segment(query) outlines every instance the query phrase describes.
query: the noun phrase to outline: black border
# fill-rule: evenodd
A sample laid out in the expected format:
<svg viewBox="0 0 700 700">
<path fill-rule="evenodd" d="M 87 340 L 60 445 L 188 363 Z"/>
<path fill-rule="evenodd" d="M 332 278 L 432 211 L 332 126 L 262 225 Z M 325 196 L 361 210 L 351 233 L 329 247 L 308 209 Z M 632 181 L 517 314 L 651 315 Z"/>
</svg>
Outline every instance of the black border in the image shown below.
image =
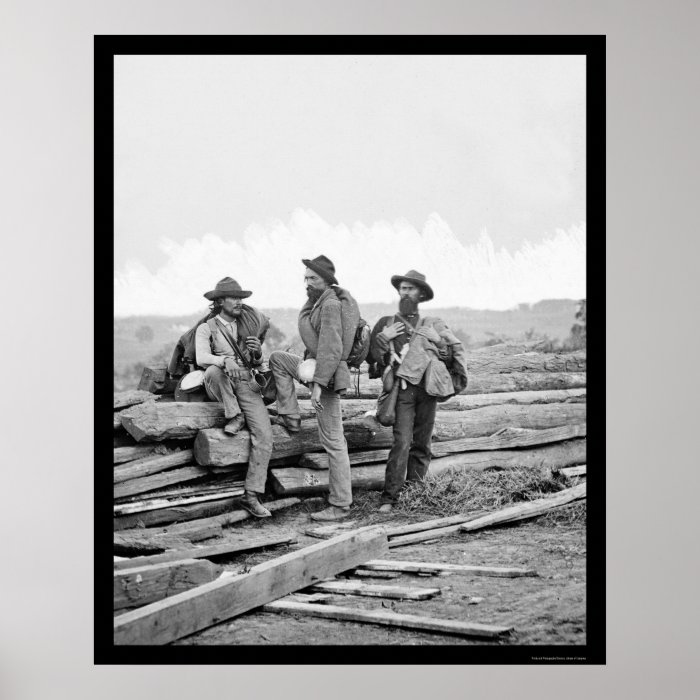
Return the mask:
<svg viewBox="0 0 700 700">
<path fill-rule="evenodd" d="M 605 620 L 606 616 L 605 577 L 605 302 L 605 35 L 474 35 L 398 35 L 352 36 L 320 35 L 142 36 L 96 35 L 94 43 L 95 144 L 94 155 L 95 197 L 95 283 L 100 270 L 114 270 L 114 92 L 114 55 L 273 54 L 339 55 L 348 54 L 439 55 L 462 54 L 501 55 L 586 55 L 586 146 L 587 300 L 588 376 L 594 378 L 587 381 L 587 461 L 595 466 L 587 476 L 587 643 L 583 645 L 521 645 L 321 646 L 271 645 L 261 646 L 117 646 L 113 645 L 112 574 L 112 480 L 103 465 L 112 463 L 113 438 L 112 408 L 104 391 L 103 362 L 95 363 L 95 461 L 94 500 L 95 536 L 94 663 L 99 664 L 386 664 L 504 664 L 569 665 L 606 664 Z M 95 304 L 95 356 L 104 357 L 106 347 L 114 353 L 113 330 L 99 305 Z M 101 299 L 113 298 L 113 285 L 108 292 L 100 292 Z"/>
</svg>

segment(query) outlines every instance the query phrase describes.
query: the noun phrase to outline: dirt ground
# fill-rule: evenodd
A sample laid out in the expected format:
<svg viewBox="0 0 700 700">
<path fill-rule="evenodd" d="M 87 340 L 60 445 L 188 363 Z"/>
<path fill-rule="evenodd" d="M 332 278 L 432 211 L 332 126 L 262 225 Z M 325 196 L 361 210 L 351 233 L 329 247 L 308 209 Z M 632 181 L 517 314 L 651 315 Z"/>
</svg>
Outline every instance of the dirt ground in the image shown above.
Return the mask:
<svg viewBox="0 0 700 700">
<path fill-rule="evenodd" d="M 262 612 L 251 612 L 178 641 L 176 645 L 323 645 L 336 644 L 359 645 L 485 645 L 581 645 L 585 644 L 585 601 L 586 537 L 585 524 L 552 523 L 546 517 L 519 524 L 444 537 L 434 541 L 390 549 L 387 559 L 491 566 L 531 568 L 538 573 L 537 577 L 501 578 L 465 575 L 433 576 L 428 577 L 405 574 L 396 579 L 362 578 L 365 582 L 441 588 L 441 594 L 426 601 L 403 601 L 355 596 L 334 596 L 327 603 L 355 608 L 384 608 L 403 613 L 513 627 L 514 634 L 499 640 L 472 639 L 365 624 Z M 308 511 L 319 509 L 319 499 L 311 499 L 286 511 L 276 512 L 272 521 L 245 523 L 227 531 L 233 534 L 254 530 L 267 533 L 296 533 L 297 544 L 218 560 L 227 570 L 241 572 L 259 563 L 320 541 L 304 534 L 304 530 L 318 525 L 309 519 Z M 392 526 L 406 524 L 417 519 L 391 515 L 370 520 Z"/>
</svg>

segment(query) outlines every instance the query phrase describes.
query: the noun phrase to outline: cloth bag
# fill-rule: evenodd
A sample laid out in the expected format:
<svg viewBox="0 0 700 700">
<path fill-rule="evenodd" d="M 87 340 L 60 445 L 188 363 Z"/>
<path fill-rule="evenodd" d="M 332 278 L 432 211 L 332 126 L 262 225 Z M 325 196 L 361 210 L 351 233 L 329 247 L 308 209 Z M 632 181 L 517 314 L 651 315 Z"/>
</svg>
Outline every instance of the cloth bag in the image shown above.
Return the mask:
<svg viewBox="0 0 700 700">
<path fill-rule="evenodd" d="M 383 384 L 382 391 L 377 401 L 376 418 L 379 423 L 383 426 L 393 426 L 396 419 L 396 405 L 398 393 L 400 386 L 400 381 L 396 379 L 391 364 L 385 368 L 382 378 Z"/>
</svg>

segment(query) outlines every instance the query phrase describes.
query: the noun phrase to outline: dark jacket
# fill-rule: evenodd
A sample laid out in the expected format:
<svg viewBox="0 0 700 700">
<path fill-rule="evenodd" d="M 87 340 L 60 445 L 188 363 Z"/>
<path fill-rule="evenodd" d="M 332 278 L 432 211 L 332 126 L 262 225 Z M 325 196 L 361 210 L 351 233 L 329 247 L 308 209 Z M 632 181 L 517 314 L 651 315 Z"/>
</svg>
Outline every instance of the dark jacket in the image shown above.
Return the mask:
<svg viewBox="0 0 700 700">
<path fill-rule="evenodd" d="M 316 369 L 313 381 L 324 387 L 332 388 L 337 392 L 344 392 L 351 384 L 351 377 L 346 361 L 351 351 L 358 322 L 360 318 L 359 307 L 348 291 L 336 286 L 326 290 L 316 302 L 308 300 L 300 311 L 298 325 L 300 336 L 306 348 L 305 358 L 316 358 Z"/>
</svg>

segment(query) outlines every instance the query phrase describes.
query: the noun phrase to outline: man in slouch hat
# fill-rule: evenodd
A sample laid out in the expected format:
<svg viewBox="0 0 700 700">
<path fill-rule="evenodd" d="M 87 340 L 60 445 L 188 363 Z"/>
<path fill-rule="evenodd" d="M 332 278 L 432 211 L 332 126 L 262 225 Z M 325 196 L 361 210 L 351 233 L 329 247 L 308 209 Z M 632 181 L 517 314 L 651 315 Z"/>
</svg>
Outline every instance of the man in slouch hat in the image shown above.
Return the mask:
<svg viewBox="0 0 700 700">
<path fill-rule="evenodd" d="M 462 345 L 442 320 L 436 317 L 419 317 L 418 305 L 433 298 L 434 294 L 424 275 L 412 269 L 406 275 L 392 275 L 391 283 L 400 295 L 398 314 L 381 318 L 374 326 L 371 336 L 368 361 L 375 364 L 380 377 L 389 365 L 393 374 L 393 382 L 400 382 L 396 398 L 393 443 L 386 465 L 385 484 L 380 503 L 380 513 L 390 513 L 406 481 L 420 481 L 427 475 L 431 457 L 430 448 L 438 400 L 445 400 L 467 386 L 466 363 Z"/>
<path fill-rule="evenodd" d="M 276 351 L 270 354 L 269 363 L 276 381 L 278 413 L 288 431 L 294 433 L 300 430 L 300 412 L 293 380 L 308 383 L 311 388 L 311 403 L 317 414 L 320 441 L 330 460 L 328 508 L 310 516 L 316 521 L 336 521 L 347 516 L 352 502 L 351 473 L 346 440 L 343 432 L 340 397 L 352 383 L 347 363 L 360 317 L 358 305 L 348 292 L 338 286 L 333 263 L 324 255 L 311 259 L 302 259 L 305 269 L 304 281 L 308 298 L 300 312 L 298 322 L 299 333 L 306 349 L 304 358 L 286 352 Z"/>
<path fill-rule="evenodd" d="M 245 366 L 242 357 L 254 368 L 262 364 L 262 344 L 269 326 L 269 319 L 258 310 L 241 302 L 253 293 L 242 290 L 240 285 L 229 276 L 217 282 L 215 289 L 203 295 L 212 302 L 209 316 L 200 322 L 195 332 L 196 364 L 205 370 L 204 385 L 210 399 L 221 402 L 228 422 L 224 429 L 227 434 L 236 434 L 246 423 L 250 433 L 250 452 L 245 482 L 245 493 L 242 505 L 254 516 L 259 518 L 270 517 L 272 513 L 259 502 L 259 495 L 264 493 L 273 440 L 270 418 L 259 390 L 256 390 L 250 371 Z"/>
</svg>

